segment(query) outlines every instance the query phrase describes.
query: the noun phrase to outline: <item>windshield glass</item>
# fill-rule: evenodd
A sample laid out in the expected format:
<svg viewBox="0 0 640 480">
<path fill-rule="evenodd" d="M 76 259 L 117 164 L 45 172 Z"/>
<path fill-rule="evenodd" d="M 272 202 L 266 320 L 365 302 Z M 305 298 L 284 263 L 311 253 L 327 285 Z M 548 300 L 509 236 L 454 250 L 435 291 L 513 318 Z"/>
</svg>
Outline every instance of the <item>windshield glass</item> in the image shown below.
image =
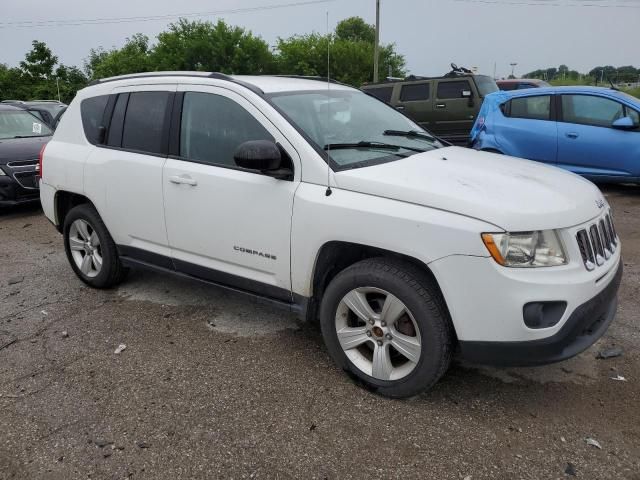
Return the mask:
<svg viewBox="0 0 640 480">
<path fill-rule="evenodd" d="M 384 103 L 362 92 L 353 90 L 320 90 L 279 93 L 271 95 L 271 100 L 288 118 L 293 124 L 303 131 L 316 149 L 324 151 L 329 150 L 332 167 L 336 169 L 357 168 L 400 159 L 420 152 L 442 147 L 441 143 L 418 125 Z"/>
<path fill-rule="evenodd" d="M 39 119 L 28 112 L 24 111 L 0 111 L 0 139 L 6 139 L 28 137 L 35 137 L 48 136 L 52 134 L 51 129 Z"/>
<path fill-rule="evenodd" d="M 491 93 L 498 91 L 499 89 L 494 79 L 488 76 L 482 75 L 477 75 L 474 77 L 478 89 L 481 96 L 485 96 Z"/>
</svg>

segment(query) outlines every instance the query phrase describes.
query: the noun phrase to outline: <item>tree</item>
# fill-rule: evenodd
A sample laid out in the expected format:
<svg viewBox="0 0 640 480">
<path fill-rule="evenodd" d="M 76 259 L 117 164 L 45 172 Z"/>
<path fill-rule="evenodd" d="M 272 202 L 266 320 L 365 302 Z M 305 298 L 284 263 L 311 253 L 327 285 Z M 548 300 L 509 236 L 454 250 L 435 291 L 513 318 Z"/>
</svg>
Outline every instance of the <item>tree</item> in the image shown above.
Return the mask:
<svg viewBox="0 0 640 480">
<path fill-rule="evenodd" d="M 276 56 L 279 73 L 316 76 L 327 76 L 327 47 L 330 46 L 331 68 L 331 76 L 339 81 L 356 86 L 372 81 L 373 73 L 374 39 L 371 35 L 374 27 L 365 23 L 362 19 L 355 17 L 344 20 L 337 25 L 335 34 L 327 36 L 315 33 L 290 37 L 286 39 L 278 39 L 276 50 Z M 395 45 L 381 45 L 379 74 L 383 79 L 391 69 L 392 76 L 405 76 L 405 61 L 403 56 L 395 52 Z"/>
<path fill-rule="evenodd" d="M 273 73 L 274 61 L 273 55 L 265 41 L 242 28 L 227 25 L 224 21 L 220 20 L 216 23 L 197 21 L 192 22 L 182 19 L 178 22 L 170 25 L 169 30 L 158 34 L 158 42 L 151 55 L 151 62 L 156 70 L 186 70 L 215 71 L 232 74 L 258 74 Z"/>
<path fill-rule="evenodd" d="M 25 55 L 25 60 L 20 62 L 20 66 L 24 73 L 33 80 L 39 80 L 48 79 L 52 76 L 54 68 L 58 61 L 57 57 L 53 55 L 51 51 L 44 42 L 34 40 L 32 43 L 32 50 Z"/>
<path fill-rule="evenodd" d="M 95 49 L 91 49 L 88 58 L 85 62 L 85 71 L 88 77 L 93 79 L 102 78 L 130 73 L 144 72 L 154 70 L 151 60 L 151 50 L 148 37 L 141 34 L 136 34 L 131 37 L 126 39 L 124 46 L 119 49 L 115 48 L 107 51 L 102 48 Z"/>
</svg>

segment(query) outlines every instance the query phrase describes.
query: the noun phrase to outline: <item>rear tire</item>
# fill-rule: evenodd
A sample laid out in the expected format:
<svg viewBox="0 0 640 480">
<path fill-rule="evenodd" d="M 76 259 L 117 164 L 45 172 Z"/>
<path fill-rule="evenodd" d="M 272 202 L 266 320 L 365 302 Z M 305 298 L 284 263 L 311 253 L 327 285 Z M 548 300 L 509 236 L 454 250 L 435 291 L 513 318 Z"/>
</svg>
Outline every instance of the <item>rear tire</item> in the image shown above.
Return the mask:
<svg viewBox="0 0 640 480">
<path fill-rule="evenodd" d="M 321 302 L 320 321 L 323 337 L 330 354 L 335 363 L 356 381 L 372 391 L 388 397 L 400 398 L 413 396 L 432 387 L 448 369 L 454 348 L 455 335 L 448 312 L 438 288 L 433 279 L 413 264 L 395 259 L 375 258 L 358 262 L 339 273 L 328 286 Z"/>
<path fill-rule="evenodd" d="M 89 204 L 82 204 L 71 209 L 65 218 L 63 230 L 64 246 L 70 265 L 78 277 L 85 283 L 94 288 L 104 289 L 112 287 L 120 283 L 125 278 L 128 271 L 121 263 L 115 243 L 95 208 Z"/>
</svg>

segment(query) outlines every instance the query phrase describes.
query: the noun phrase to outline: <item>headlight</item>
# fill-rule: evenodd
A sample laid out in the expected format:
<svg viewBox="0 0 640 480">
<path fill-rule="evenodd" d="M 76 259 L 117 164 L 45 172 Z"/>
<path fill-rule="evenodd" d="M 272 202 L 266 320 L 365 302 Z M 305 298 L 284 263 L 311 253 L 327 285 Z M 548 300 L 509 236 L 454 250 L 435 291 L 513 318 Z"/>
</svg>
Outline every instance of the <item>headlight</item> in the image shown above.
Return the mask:
<svg viewBox="0 0 640 480">
<path fill-rule="evenodd" d="M 501 265 L 509 267 L 542 267 L 563 265 L 567 263 L 567 258 L 556 230 L 509 233 L 482 233 L 482 239 L 494 260 Z"/>
</svg>

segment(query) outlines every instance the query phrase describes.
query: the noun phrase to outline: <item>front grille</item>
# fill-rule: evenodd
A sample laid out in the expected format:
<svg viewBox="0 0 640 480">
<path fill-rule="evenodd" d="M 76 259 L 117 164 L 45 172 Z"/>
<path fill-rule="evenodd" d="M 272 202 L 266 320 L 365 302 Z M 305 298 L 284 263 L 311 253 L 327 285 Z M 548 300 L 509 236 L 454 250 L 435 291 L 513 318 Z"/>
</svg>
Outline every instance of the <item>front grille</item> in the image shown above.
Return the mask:
<svg viewBox="0 0 640 480">
<path fill-rule="evenodd" d="M 591 271 L 602 265 L 611 258 L 618 245 L 618 238 L 613 223 L 611 210 L 602 217 L 602 218 L 586 228 L 579 230 L 576 235 L 577 242 L 585 266 L 587 270 Z"/>
</svg>

